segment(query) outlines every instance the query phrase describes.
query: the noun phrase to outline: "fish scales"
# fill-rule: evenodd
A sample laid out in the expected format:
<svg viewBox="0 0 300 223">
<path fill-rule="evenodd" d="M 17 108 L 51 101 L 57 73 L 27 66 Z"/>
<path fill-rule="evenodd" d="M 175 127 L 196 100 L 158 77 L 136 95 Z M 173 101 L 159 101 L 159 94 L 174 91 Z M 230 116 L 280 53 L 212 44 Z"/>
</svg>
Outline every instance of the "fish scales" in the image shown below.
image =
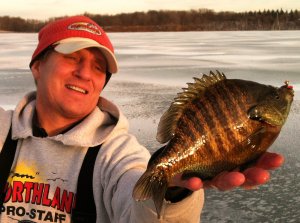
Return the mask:
<svg viewBox="0 0 300 223">
<path fill-rule="evenodd" d="M 206 132 L 210 132 L 213 134 L 212 137 L 213 138 L 217 135 L 216 139 L 218 140 L 217 145 L 214 143 L 219 150 L 225 150 L 228 146 L 228 142 L 235 141 L 235 137 L 232 131 L 228 127 L 230 122 L 233 124 L 236 120 L 231 118 L 233 114 L 241 113 L 241 109 L 239 109 L 239 104 L 243 103 L 242 97 L 238 102 L 232 102 L 234 101 L 229 99 L 234 96 L 230 93 L 224 91 L 224 84 L 219 84 L 214 88 L 210 91 L 207 91 L 203 100 L 201 101 L 196 99 L 199 108 L 203 106 L 205 107 L 205 111 L 200 111 L 198 112 L 203 113 L 208 116 L 206 120 L 208 120 L 206 123 L 200 122 L 204 125 L 209 125 Z M 222 148 L 222 144 L 225 148 Z"/>
<path fill-rule="evenodd" d="M 159 218 L 162 208 L 164 197 L 171 179 L 177 174 L 182 173 L 182 179 L 196 176 L 204 180 L 212 178 L 222 171 L 231 170 L 246 164 L 254 160 L 267 150 L 277 137 L 288 115 L 293 98 L 294 92 L 287 82 L 279 88 L 239 79 L 226 79 L 225 75 L 217 71 L 217 73 L 211 72 L 209 76 L 205 75 L 200 79 L 194 77 L 195 83 L 189 83 L 188 88 L 184 88 L 161 119 L 158 127 L 157 140 L 162 143 L 168 143 L 152 155 L 146 171 L 136 184 L 133 193 L 133 197 L 138 200 L 142 200 L 152 198 Z"/>
<path fill-rule="evenodd" d="M 204 131 L 200 132 L 200 131 L 196 132 L 197 134 L 196 138 L 198 139 L 193 142 L 195 144 L 190 144 L 191 147 L 196 147 L 197 149 L 198 150 L 194 149 L 194 152 L 198 152 L 197 156 L 196 157 L 201 154 L 201 157 L 206 156 L 204 157 L 211 156 L 217 156 L 221 151 L 222 153 L 222 148 L 219 149 L 221 150 L 215 150 L 216 146 L 220 143 L 219 138 L 213 138 L 210 133 L 213 128 L 218 124 L 216 119 L 214 119 L 212 112 L 206 112 L 204 111 L 211 108 L 207 104 L 199 103 L 199 100 L 195 100 L 193 101 L 197 103 L 191 103 L 197 105 L 193 108 L 197 110 L 196 111 L 197 117 L 202 116 L 203 116 L 203 120 L 197 122 L 197 119 L 196 121 L 197 125 L 202 125 Z M 199 150 L 199 148 L 203 147 L 203 145 L 207 149 L 203 150 Z M 198 140 L 202 142 L 199 146 Z M 193 123 L 191 123 L 191 126 L 196 125 Z M 183 138 L 179 140 L 184 140 L 184 138 Z M 184 150 L 186 148 L 180 148 Z"/>
<path fill-rule="evenodd" d="M 193 119 L 183 116 L 189 122 L 190 130 L 192 131 L 185 132 L 185 135 L 181 135 L 181 138 L 178 139 L 177 142 L 189 137 L 190 134 L 194 135 L 195 140 L 190 142 L 189 147 L 179 149 L 184 150 L 189 154 L 191 158 L 187 161 L 193 164 L 194 159 L 198 160 L 200 156 L 203 160 L 203 158 L 209 156 L 216 156 L 220 151 L 216 150 L 214 146 L 217 142 L 213 139 L 209 140 L 210 135 L 208 133 L 215 124 L 213 121 L 213 117 L 211 117 L 211 113 L 207 112 L 200 112 L 206 110 L 205 104 L 194 103 L 200 101 L 196 99 L 191 103 L 191 107 L 195 110 L 196 117 L 200 119 L 198 120 Z M 198 149 L 205 145 L 206 151 Z M 197 131 L 193 126 L 199 126 Z M 202 127 L 200 130 L 200 125 Z M 176 142 L 173 143 L 176 144 Z M 180 165 L 180 163 L 177 164 Z"/>
<path fill-rule="evenodd" d="M 224 114 L 218 117 L 226 117 L 223 119 L 228 121 L 227 123 L 223 123 L 218 127 L 223 127 L 222 132 L 223 130 L 228 139 L 224 139 L 224 145 L 226 145 L 228 149 L 225 151 L 232 153 L 236 153 L 236 151 L 232 149 L 232 144 L 237 145 L 244 139 L 246 135 L 248 135 L 261 125 L 255 125 L 255 123 L 250 123 L 248 117 L 245 112 L 246 110 L 246 106 L 249 101 L 253 101 L 250 94 L 243 94 L 243 89 L 239 88 L 235 82 L 227 80 L 220 84 L 226 90 L 229 100 L 219 100 L 220 102 L 231 102 L 231 104 L 229 103 L 228 104 L 230 107 L 224 110 Z M 234 128 L 231 128 L 231 126 L 236 126 L 236 122 L 242 123 L 244 131 L 238 131 Z M 224 153 L 227 157 L 228 154 Z M 240 97 L 236 97 L 237 94 Z M 231 90 L 228 92 L 229 88 Z M 242 149 L 241 147 L 237 149 Z M 232 116 L 235 115 L 235 117 Z"/>
<path fill-rule="evenodd" d="M 227 116 L 225 116 L 221 103 L 221 98 L 216 95 L 217 92 L 212 89 L 210 91 L 206 91 L 204 95 L 206 100 L 202 103 L 206 105 L 207 109 L 207 113 L 210 113 L 211 118 L 213 125 L 209 125 L 209 123 L 207 123 L 209 126 L 210 132 L 209 130 L 210 138 L 213 139 L 213 138 L 217 141 L 217 145 L 215 145 L 214 150 L 220 150 L 221 153 L 227 152 L 228 148 L 229 137 L 233 139 L 233 135 L 231 131 L 227 131 L 225 135 L 225 132 L 229 121 Z"/>
<path fill-rule="evenodd" d="M 229 126 L 236 122 L 236 115 L 241 112 L 239 104 L 243 103 L 243 98 L 241 97 L 239 98 L 238 103 L 233 100 L 234 95 L 229 91 L 225 90 L 229 88 L 222 83 L 221 82 L 218 86 L 213 89 L 210 98 L 212 98 L 211 102 L 214 106 L 215 113 L 219 115 L 215 115 L 219 121 L 218 125 L 216 127 L 218 131 L 216 134 L 221 136 L 221 141 L 223 142 L 218 143 L 218 148 L 215 149 L 221 149 L 221 147 L 223 152 L 228 152 L 230 145 L 228 144 L 233 144 L 237 143 L 237 135 L 232 130 Z M 217 92 L 214 94 L 215 90 Z"/>
<path fill-rule="evenodd" d="M 247 98 L 242 90 L 237 88 L 236 85 L 234 85 L 229 82 L 229 86 L 227 89 L 231 88 L 232 92 L 232 96 L 231 99 L 233 100 L 233 104 L 236 105 L 236 112 L 232 112 L 231 115 L 233 115 L 233 120 L 236 120 L 235 127 L 231 129 L 235 132 L 238 141 L 240 141 L 245 137 L 251 134 L 257 126 L 252 124 L 253 125 L 247 125 L 246 127 L 246 123 L 250 124 L 248 119 L 248 115 L 247 118 L 244 113 L 247 109 L 246 105 L 250 103 L 248 102 L 254 99 L 249 98 L 249 94 Z M 243 95 L 243 97 L 239 97 L 240 101 L 233 95 Z M 249 108 L 252 105 L 248 105 Z M 227 110 L 230 111 L 231 109 Z M 241 118 L 244 117 L 244 119 Z M 256 124 L 259 125 L 259 123 Z"/>
<path fill-rule="evenodd" d="M 234 139 L 233 143 L 235 143 L 239 142 L 244 137 L 239 134 L 242 132 L 235 131 L 235 128 L 231 128 L 231 126 L 236 126 L 237 122 L 241 123 L 245 123 L 249 121 L 248 117 L 245 113 L 246 109 L 246 105 L 248 101 L 250 101 L 249 95 L 243 93 L 243 90 L 238 87 L 236 83 L 235 85 L 232 81 L 228 80 L 225 80 L 223 85 L 222 83 L 221 85 L 224 90 L 224 95 L 228 95 L 226 96 L 228 97 L 221 101 L 227 105 L 225 109 L 223 110 L 224 114 L 230 124 L 226 125 L 226 129 L 223 131 L 228 132 L 230 131 L 233 135 L 233 136 L 230 140 L 231 144 L 233 139 Z M 246 135 L 250 134 L 250 132 L 246 132 Z M 236 96 L 238 95 L 239 97 Z M 243 128 L 246 129 L 248 128 Z"/>
<path fill-rule="evenodd" d="M 203 159 L 206 156 L 215 156 L 215 153 L 220 151 L 213 150 L 213 143 L 217 143 L 214 141 L 209 144 L 207 143 L 208 139 L 208 135 L 205 133 L 209 131 L 209 125 L 205 124 L 207 120 L 207 115 L 203 115 L 195 105 L 195 103 L 192 103 L 191 106 L 195 111 L 195 116 L 188 118 L 189 123 L 190 127 L 190 135 L 194 135 L 194 139 L 191 143 L 190 141 L 189 147 L 184 148 L 180 148 L 180 150 L 186 151 L 189 155 L 195 158 Z M 197 151 L 199 147 L 206 145 L 207 149 L 206 153 L 208 154 L 202 153 L 205 151 Z M 181 140 L 189 136 L 182 136 Z M 186 132 L 187 135 L 189 135 L 189 132 Z M 197 152 L 196 156 L 192 156 L 196 153 Z M 205 107 L 201 107 L 202 110 Z M 176 143 L 175 141 L 174 144 Z M 191 161 L 193 160 L 188 160 Z"/>
<path fill-rule="evenodd" d="M 196 148 L 203 144 L 205 144 L 207 140 L 205 133 L 209 131 L 208 125 L 204 125 L 201 123 L 205 123 L 205 118 L 203 114 L 204 113 L 199 112 L 199 108 L 196 107 L 195 103 L 190 103 L 192 104 L 188 107 L 189 112 L 187 112 L 188 116 L 186 122 L 188 122 L 190 127 L 190 131 L 191 133 L 186 136 L 183 134 L 181 134 L 181 138 L 177 141 L 183 141 L 182 138 L 191 137 L 192 137 L 193 141 L 189 143 L 189 147 L 185 147 L 186 149 L 183 147 L 176 147 L 177 150 L 179 150 L 179 154 L 183 153 L 188 154 L 192 153 L 189 151 L 194 149 L 190 148 L 193 143 L 198 146 L 196 146 Z M 213 152 L 214 152 L 210 147 L 210 145 L 207 145 L 208 149 L 208 153 Z M 199 159 L 203 159 L 204 155 L 203 154 L 199 152 Z M 204 108 L 200 107 L 200 110 Z"/>
<path fill-rule="evenodd" d="M 204 125 L 208 131 L 205 133 L 198 131 L 192 131 L 195 121 L 188 122 L 194 118 L 187 118 L 184 114 L 182 120 L 183 120 L 179 126 L 182 127 L 182 123 L 189 123 L 189 127 L 181 128 L 182 132 L 172 145 L 173 148 L 180 149 L 184 149 L 189 152 L 189 156 L 184 156 L 186 160 L 180 159 L 181 160 L 173 165 L 178 165 L 178 167 L 174 166 L 173 173 L 174 174 L 185 169 L 180 166 L 183 166 L 187 169 L 194 165 L 194 169 L 201 169 L 198 162 L 199 157 L 213 157 L 217 160 L 219 156 L 226 154 L 230 148 L 230 144 L 237 143 L 234 135 L 232 131 L 228 127 L 228 122 L 231 121 L 226 118 L 231 116 L 223 113 L 224 107 L 222 107 L 222 101 L 219 96 L 217 91 L 211 90 L 213 91 L 207 91 L 201 101 L 199 98 L 194 99 L 193 104 L 197 105 L 197 109 L 195 113 L 205 114 L 204 120 L 205 121 L 201 122 L 203 127 Z M 192 138 L 200 138 L 206 134 L 209 142 L 205 144 L 204 149 L 200 146 L 196 147 L 197 140 L 190 140 L 190 135 L 198 134 Z M 238 104 L 243 103 L 243 99 L 238 102 L 235 102 L 235 104 L 231 104 L 231 112 L 235 113 L 236 112 L 234 108 L 239 108 Z M 182 148 L 181 142 L 185 140 L 182 139 L 185 139 L 187 143 Z M 187 167 L 185 164 L 187 163 L 191 164 Z M 224 94 L 224 92 L 220 92 L 218 93 Z M 196 155 L 193 153 L 198 153 Z M 201 164 L 203 167 L 203 162 Z M 193 151 L 192 153 L 189 151 Z"/>
<path fill-rule="evenodd" d="M 232 123 L 236 121 L 242 113 L 243 109 L 241 106 L 245 101 L 243 97 L 239 97 L 238 101 L 235 97 L 235 95 L 241 95 L 237 91 L 229 90 L 233 88 L 227 83 L 225 87 L 225 82 L 224 80 L 224 84 L 219 84 L 215 89 L 217 92 L 217 97 L 219 98 L 219 102 L 222 106 L 219 110 L 223 113 L 223 117 L 226 117 L 227 121 Z M 236 108 L 234 112 L 232 112 L 232 107 Z M 224 124 L 224 126 L 229 126 L 226 124 Z"/>
<path fill-rule="evenodd" d="M 204 144 L 207 149 L 205 150 L 210 153 L 209 154 L 213 155 L 216 151 L 214 148 L 215 148 L 218 142 L 217 140 L 219 139 L 215 138 L 212 138 L 210 132 L 211 134 L 211 130 L 217 125 L 216 121 L 218 120 L 214 119 L 214 114 L 212 113 L 213 109 L 212 108 L 208 102 L 207 98 L 204 95 L 203 100 L 194 100 L 194 104 L 197 106 L 198 110 L 198 112 L 202 114 L 204 117 L 204 121 L 205 122 L 201 123 L 204 127 L 206 131 L 202 133 L 201 134 L 205 136 L 206 140 L 206 143 Z"/>
<path fill-rule="evenodd" d="M 223 117 L 225 117 L 231 125 L 238 125 L 235 123 L 239 122 L 240 124 L 244 123 L 248 120 L 248 116 L 246 116 L 245 112 L 247 109 L 245 105 L 247 105 L 249 101 L 254 100 L 249 98 L 251 95 L 244 94 L 242 89 L 239 88 L 233 81 L 227 80 L 223 82 L 225 83 L 218 86 L 221 86 L 215 89 L 219 90 L 221 87 L 222 91 L 218 93 L 220 98 L 219 102 L 225 104 L 225 107 L 221 109 L 221 112 L 224 112 Z M 224 125 L 227 129 L 223 130 L 226 131 L 230 131 L 233 133 L 234 137 L 230 140 L 234 139 L 235 141 L 236 142 L 241 140 L 245 135 L 248 135 L 254 130 L 250 128 L 237 129 L 233 128 L 229 128 L 230 125 L 224 123 Z M 236 95 L 240 95 L 237 98 Z M 240 131 L 243 130 L 245 131 Z"/>
</svg>

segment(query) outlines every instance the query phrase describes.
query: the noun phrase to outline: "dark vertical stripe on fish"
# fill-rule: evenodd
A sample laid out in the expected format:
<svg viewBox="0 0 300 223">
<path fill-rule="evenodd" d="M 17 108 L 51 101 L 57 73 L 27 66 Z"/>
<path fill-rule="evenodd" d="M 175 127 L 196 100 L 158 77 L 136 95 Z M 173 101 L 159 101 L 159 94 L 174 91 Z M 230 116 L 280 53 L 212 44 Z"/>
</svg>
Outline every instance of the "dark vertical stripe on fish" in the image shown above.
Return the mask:
<svg viewBox="0 0 300 223">
<path fill-rule="evenodd" d="M 230 98 L 232 99 L 234 106 L 236 106 L 238 113 L 236 114 L 238 118 L 238 116 L 242 113 L 246 113 L 244 112 L 247 111 L 246 104 L 248 103 L 244 103 L 247 101 L 245 101 L 246 99 L 242 90 L 242 89 L 237 86 L 234 82 L 227 80 L 226 83 L 228 86 L 226 90 L 229 93 L 227 94 L 232 96 Z M 236 96 L 239 95 L 239 97 Z"/>
<path fill-rule="evenodd" d="M 188 148 L 190 145 L 192 140 L 190 132 L 190 126 L 188 122 L 188 120 L 186 116 L 182 116 L 180 120 L 179 121 L 178 125 L 179 129 L 178 128 L 179 133 L 179 137 L 180 135 L 182 139 L 183 138 L 186 140 L 177 140 L 180 146 L 180 148 Z"/>
<path fill-rule="evenodd" d="M 205 122 L 203 117 L 200 119 L 197 118 L 197 113 L 199 113 L 199 112 L 195 106 L 191 102 L 187 107 L 182 118 L 182 125 L 184 122 L 185 129 L 182 129 L 182 136 L 185 139 L 181 141 L 187 141 L 183 148 L 186 148 L 186 152 L 190 151 L 188 150 L 195 147 L 195 143 L 197 143 L 200 138 L 201 138 L 205 131 L 204 128 L 204 124 Z"/>
<path fill-rule="evenodd" d="M 229 98 L 235 108 L 236 113 L 233 113 L 234 117 L 237 121 L 238 119 L 242 120 L 242 117 L 245 117 L 245 120 L 249 118 L 246 118 L 245 114 L 247 114 L 247 110 L 248 110 L 247 106 L 249 102 L 246 100 L 249 100 L 249 98 L 247 98 L 243 91 L 240 87 L 238 87 L 236 83 L 231 81 L 226 81 L 228 87 L 225 86 L 224 88 L 230 97 Z M 243 130 L 244 130 L 243 135 L 250 135 L 253 130 L 253 129 L 245 127 Z M 236 97 L 236 95 L 239 95 L 239 97 Z"/>
<path fill-rule="evenodd" d="M 224 110 L 224 104 L 222 103 L 222 99 L 216 90 L 214 86 L 210 91 L 206 91 L 205 95 L 209 104 L 209 106 L 213 109 L 210 109 L 214 114 L 216 125 L 216 129 L 214 129 L 215 133 L 214 134 L 218 136 L 216 139 L 219 146 L 218 149 L 224 151 L 224 152 L 228 152 L 229 142 L 231 142 L 235 143 L 236 140 L 232 131 L 227 128 L 228 124 L 227 115 Z"/>
<path fill-rule="evenodd" d="M 199 139 L 201 142 L 202 140 L 201 149 L 199 144 L 198 147 L 197 155 L 199 159 L 199 161 L 204 159 L 208 156 L 203 148 L 206 147 L 211 155 L 212 155 L 216 152 L 212 149 L 217 147 L 216 146 L 216 142 L 212 141 L 207 142 L 207 136 L 210 132 L 210 128 L 207 124 L 204 115 L 203 117 L 203 112 L 204 110 L 202 105 L 201 108 L 203 109 L 202 113 L 198 108 L 195 103 L 191 103 L 189 108 L 194 112 L 190 114 L 193 114 L 194 116 L 191 120 L 194 124 L 192 129 L 191 130 L 196 132 L 195 137 L 197 133 L 197 139 L 193 142 L 195 143 L 199 143 Z"/>
<path fill-rule="evenodd" d="M 207 107 L 208 105 L 207 101 L 209 100 L 205 97 L 203 97 L 203 103 L 200 99 L 192 101 L 199 110 L 199 113 L 203 115 L 204 119 L 204 121 L 203 125 L 207 125 L 207 129 L 211 130 L 216 128 L 215 118 L 214 117 L 211 113 L 210 109 Z M 212 155 L 214 155 L 217 151 L 220 148 L 217 148 L 218 142 L 213 143 L 213 142 L 210 141 L 210 142 L 206 144 L 207 152 L 208 152 Z M 209 139 L 210 137 L 210 140 L 216 140 L 217 137 L 213 137 L 213 133 L 210 131 L 208 132 L 207 133 Z"/>
<path fill-rule="evenodd" d="M 228 126 L 238 125 L 240 124 L 236 121 L 241 119 L 241 109 L 240 109 L 238 101 L 235 100 L 236 94 L 235 96 L 231 90 L 230 92 L 228 85 L 223 84 L 219 84 L 216 88 L 217 93 L 220 98 L 220 103 L 221 103 L 223 107 L 222 112 L 226 118 L 229 124 Z M 234 139 L 235 144 L 236 143 L 240 140 L 241 136 L 241 132 L 236 128 L 230 128 L 233 135 L 231 135 L 232 139 Z M 239 98 L 243 101 L 242 96 L 242 94 Z M 228 143 L 232 144 L 231 141 L 233 140 L 229 139 L 230 140 Z M 228 129 L 224 131 L 226 131 L 226 133 L 228 133 Z"/>
<path fill-rule="evenodd" d="M 228 91 L 228 86 L 227 88 L 224 84 L 220 84 L 216 89 L 216 90 L 218 94 L 225 106 L 225 109 L 223 110 L 224 114 L 226 111 L 226 116 L 232 123 L 236 120 L 238 120 L 239 116 L 238 116 L 236 111 L 236 107 L 232 107 L 235 105 L 233 96 L 232 92 Z"/>
<path fill-rule="evenodd" d="M 191 127 L 191 132 L 194 134 L 190 134 L 193 136 L 191 136 L 193 141 L 196 141 L 199 136 L 200 135 L 204 133 L 204 129 L 203 126 L 204 120 L 202 116 L 202 119 L 197 118 L 197 114 L 198 112 L 193 104 L 190 104 L 192 105 L 188 107 L 187 110 L 186 114 L 188 118 L 188 120 L 190 120 L 189 126 Z"/>
</svg>

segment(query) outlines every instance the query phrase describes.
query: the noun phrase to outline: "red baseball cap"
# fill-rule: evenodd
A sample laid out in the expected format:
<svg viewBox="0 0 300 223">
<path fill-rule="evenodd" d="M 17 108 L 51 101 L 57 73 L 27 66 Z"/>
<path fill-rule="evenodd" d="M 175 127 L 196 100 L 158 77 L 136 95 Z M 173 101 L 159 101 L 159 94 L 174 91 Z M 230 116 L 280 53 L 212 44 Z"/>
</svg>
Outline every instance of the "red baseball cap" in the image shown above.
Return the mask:
<svg viewBox="0 0 300 223">
<path fill-rule="evenodd" d="M 36 49 L 33 54 L 30 64 L 30 67 L 37 57 L 48 47 L 53 45 L 55 50 L 56 51 L 63 54 L 69 54 L 85 48 L 92 47 L 97 47 L 102 53 L 107 60 L 108 68 L 108 72 L 112 73 L 116 73 L 118 70 L 117 62 L 116 58 L 114 54 L 114 49 L 108 37 L 104 31 L 96 22 L 85 16 L 74 16 L 61 19 L 48 24 L 41 29 L 39 33 L 38 38 L 39 42 Z"/>
</svg>

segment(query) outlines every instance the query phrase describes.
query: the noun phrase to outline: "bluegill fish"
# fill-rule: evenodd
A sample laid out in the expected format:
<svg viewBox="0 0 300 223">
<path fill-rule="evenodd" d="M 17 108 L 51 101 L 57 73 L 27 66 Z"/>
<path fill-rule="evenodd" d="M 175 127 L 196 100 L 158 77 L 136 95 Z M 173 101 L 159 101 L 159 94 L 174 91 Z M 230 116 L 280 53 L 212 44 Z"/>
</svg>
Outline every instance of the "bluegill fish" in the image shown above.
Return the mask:
<svg viewBox="0 0 300 223">
<path fill-rule="evenodd" d="M 164 197 L 171 179 L 177 174 L 181 173 L 184 179 L 195 176 L 199 177 L 203 180 L 211 179 L 222 171 L 229 171 L 254 161 L 266 151 L 278 136 L 289 113 L 294 94 L 292 87 L 287 82 L 279 88 L 250 81 L 238 79 L 227 79 L 224 74 L 218 71 L 215 73 L 211 72 L 201 78 L 194 78 L 195 83 L 188 83 L 188 87 L 184 88 L 161 118 L 158 126 L 157 139 L 160 143 L 167 143 L 161 150 L 152 155 L 146 171 L 136 183 L 132 196 L 137 200 L 153 199 L 159 217 L 161 212 Z"/>
</svg>

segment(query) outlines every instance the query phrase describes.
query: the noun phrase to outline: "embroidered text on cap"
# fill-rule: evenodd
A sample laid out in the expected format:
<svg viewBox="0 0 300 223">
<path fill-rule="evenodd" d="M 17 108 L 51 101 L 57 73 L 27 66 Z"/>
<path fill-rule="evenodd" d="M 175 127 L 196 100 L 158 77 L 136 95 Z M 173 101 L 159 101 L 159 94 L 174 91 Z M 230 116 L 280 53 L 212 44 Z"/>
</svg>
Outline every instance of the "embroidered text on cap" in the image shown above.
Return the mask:
<svg viewBox="0 0 300 223">
<path fill-rule="evenodd" d="M 68 26 L 68 29 L 73 30 L 75 30 L 86 31 L 96 35 L 101 35 L 101 31 L 98 28 L 98 27 L 93 24 L 84 22 L 76 22 L 78 23 L 74 23 Z"/>
</svg>

